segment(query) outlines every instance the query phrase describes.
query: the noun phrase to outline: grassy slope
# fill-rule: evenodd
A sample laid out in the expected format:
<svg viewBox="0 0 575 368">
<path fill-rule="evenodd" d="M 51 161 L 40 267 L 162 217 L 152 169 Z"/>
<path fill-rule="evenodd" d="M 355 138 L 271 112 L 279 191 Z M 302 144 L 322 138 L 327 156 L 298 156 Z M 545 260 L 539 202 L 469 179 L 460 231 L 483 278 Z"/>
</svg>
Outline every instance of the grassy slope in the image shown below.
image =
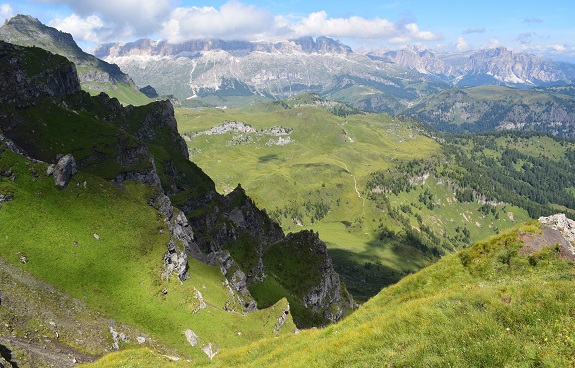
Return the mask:
<svg viewBox="0 0 575 368">
<path fill-rule="evenodd" d="M 74 297 L 85 301 L 89 307 L 104 313 L 120 322 L 128 324 L 148 333 L 161 342 L 180 351 L 184 356 L 207 359 L 198 348 L 210 342 L 221 348 L 237 346 L 265 337 L 275 336 L 274 327 L 278 317 L 283 313 L 284 301 L 269 309 L 246 315 L 226 312 L 222 309 L 228 300 L 235 301 L 222 284 L 224 278 L 218 269 L 190 259 L 190 279 L 182 284 L 173 276 L 169 281 L 161 278 L 162 257 L 166 250 L 168 229 L 161 216 L 147 203 L 153 191 L 148 187 L 133 182 L 118 187 L 102 179 L 81 172 L 74 176 L 67 189 L 60 191 L 55 188 L 53 179 L 45 176 L 46 164 L 33 164 L 9 151 L 0 154 L 0 173 L 10 170 L 15 177 L 15 181 L 2 177 L 0 181 L 0 193 L 13 195 L 15 199 L 0 206 L 0 252 L 5 260 L 16 265 Z M 192 349 L 182 333 L 189 328 L 200 336 L 200 346 Z M 210 305 L 197 313 L 191 313 L 200 302 L 193 297 L 197 288 Z M 291 332 L 295 327 L 289 318 L 279 333 Z M 27 264 L 20 263 L 20 257 L 26 257 Z M 165 295 L 161 292 L 164 287 L 169 292 Z M 92 235 L 98 233 L 99 241 Z"/>
<path fill-rule="evenodd" d="M 355 115 L 345 119 L 330 114 L 320 109 L 307 107 L 290 110 L 268 111 L 248 110 L 204 110 L 200 111 L 182 110 L 176 112 L 181 133 L 190 133 L 205 130 L 229 120 L 243 121 L 257 129 L 269 128 L 279 125 L 295 129 L 290 138 L 295 142 L 282 146 L 265 146 L 272 137 L 266 136 L 251 144 L 233 146 L 228 144 L 233 134 L 196 137 L 189 145 L 193 150 L 191 159 L 204 169 L 215 181 L 220 191 L 228 192 L 240 182 L 257 204 L 271 212 L 276 207 L 280 208 L 288 206 L 296 199 L 305 198 L 313 200 L 328 196 L 331 203 L 340 198 L 339 206 L 334 205 L 324 222 L 352 221 L 367 211 L 363 199 L 358 197 L 354 177 L 357 181 L 357 189 L 362 192 L 368 174 L 376 168 L 389 168 L 396 159 L 424 158 L 437 152 L 439 145 L 414 133 L 412 139 L 408 137 L 413 128 L 403 126 L 393 119 L 379 115 Z M 299 229 L 290 219 L 281 222 L 284 230 Z M 310 216 L 303 216 L 300 220 L 305 224 L 310 224 Z M 419 150 L 410 149 L 415 144 Z"/>
<path fill-rule="evenodd" d="M 482 366 L 571 366 L 575 361 L 575 301 L 572 297 L 572 291 L 575 286 L 575 271 L 572 263 L 559 259 L 554 246 L 529 256 L 517 252 L 521 245 L 517 235 L 538 230 L 536 224 L 528 224 L 476 244 L 471 248 L 446 256 L 438 262 L 386 289 L 342 322 L 324 329 L 303 331 L 296 335 L 261 341 L 243 348 L 221 352 L 212 363 L 218 366 L 258 367 L 263 366 L 298 367 L 444 366 L 461 367 Z M 163 362 L 162 358 L 142 350 L 111 355 L 90 366 L 97 367 L 130 367 L 141 361 L 146 367 Z"/>
<path fill-rule="evenodd" d="M 517 251 L 520 246 L 517 236 L 518 232 L 534 230 L 527 227 L 523 228 L 477 244 L 473 248 L 446 257 L 437 263 L 385 290 L 342 323 L 319 331 L 310 331 L 296 337 L 289 337 L 276 341 L 265 341 L 221 356 L 217 364 L 232 366 L 261 366 L 265 365 L 298 366 L 316 365 L 321 366 L 414 366 L 566 366 L 574 363 L 575 317 L 572 313 L 575 303 L 571 297 L 571 291 L 575 285 L 575 275 L 573 264 L 559 259 L 553 247 L 533 256 L 520 255 Z"/>
<path fill-rule="evenodd" d="M 283 146 L 265 145 L 272 139 L 277 141 L 277 137 L 233 134 L 195 136 L 188 142 L 192 160 L 214 179 L 219 191 L 228 192 L 239 183 L 256 202 L 281 223 L 284 231 L 296 231 L 302 228 L 318 231 L 322 240 L 326 241 L 339 272 L 356 298 L 362 301 L 375 294 L 383 287 L 431 263 L 433 259 L 416 249 L 396 240 L 379 238 L 382 224 L 397 232 L 403 228 L 371 201 L 365 199 L 365 187 L 370 173 L 394 168 L 398 163 L 439 156 L 441 149 L 438 143 L 420 134 L 416 126 L 382 114 L 358 114 L 344 118 L 333 115 L 318 107 L 305 107 L 286 109 L 280 103 L 269 103 L 241 109 L 176 110 L 180 133 L 192 135 L 228 121 L 241 121 L 257 129 L 266 129 L 276 126 L 292 128 L 291 143 Z M 471 242 L 485 238 L 528 218 L 526 212 L 516 207 L 498 207 L 498 218 L 480 213 L 478 203 L 460 203 L 455 200 L 453 190 L 435 179 L 430 179 L 408 193 L 404 191 L 390 197 L 393 206 L 409 205 L 412 212 L 404 215 L 410 218 L 411 226 L 418 227 L 414 214 L 419 213 L 425 223 L 439 236 L 457 237 L 457 225 L 469 229 Z M 434 193 L 435 208 L 431 211 L 417 201 L 418 197 L 427 188 Z M 314 209 L 323 206 L 328 209 L 320 220 L 312 219 Z M 239 136 L 249 139 L 245 144 L 231 144 Z M 513 212 L 513 221 L 506 213 Z"/>
<path fill-rule="evenodd" d="M 102 92 L 106 93 L 108 96 L 116 98 L 124 105 L 129 105 L 138 106 L 145 105 L 153 101 L 153 100 L 149 98 L 138 90 L 134 88 L 135 86 L 127 84 L 112 84 L 110 83 L 106 84 L 86 82 L 81 84 L 83 90 L 90 93 L 92 95 L 97 95 Z"/>
</svg>

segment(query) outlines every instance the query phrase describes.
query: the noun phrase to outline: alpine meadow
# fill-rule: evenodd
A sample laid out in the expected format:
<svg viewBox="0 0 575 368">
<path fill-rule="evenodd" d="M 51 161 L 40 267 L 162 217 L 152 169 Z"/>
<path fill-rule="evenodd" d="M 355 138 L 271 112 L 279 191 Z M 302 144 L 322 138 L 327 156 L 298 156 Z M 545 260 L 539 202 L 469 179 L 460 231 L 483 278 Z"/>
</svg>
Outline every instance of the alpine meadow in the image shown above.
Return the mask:
<svg viewBox="0 0 575 368">
<path fill-rule="evenodd" d="M 0 4 L 0 165 L 0 367 L 478 367 L 573 367 L 575 363 L 575 50 L 564 35 L 574 31 L 566 17 L 575 7 L 553 0 L 546 6 L 517 3 L 470 5 L 476 24 L 464 17 L 459 5 L 449 1 L 441 12 L 424 1 L 356 4 L 249 1 L 212 2 L 129 0 L 94 2 L 10 0 Z"/>
</svg>

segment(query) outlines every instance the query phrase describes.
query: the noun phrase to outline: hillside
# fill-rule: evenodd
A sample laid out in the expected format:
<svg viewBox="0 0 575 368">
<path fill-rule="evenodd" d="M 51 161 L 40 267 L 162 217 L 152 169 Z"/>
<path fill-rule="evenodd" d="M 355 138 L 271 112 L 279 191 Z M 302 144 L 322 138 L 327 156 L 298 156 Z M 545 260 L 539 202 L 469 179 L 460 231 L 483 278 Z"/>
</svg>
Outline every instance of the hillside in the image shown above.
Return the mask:
<svg viewBox="0 0 575 368">
<path fill-rule="evenodd" d="M 0 223 L 0 250 L 4 285 L 1 291 L 1 313 L 9 320 L 0 329 L 2 355 L 17 363 L 43 366 L 44 350 L 56 351 L 52 357 L 63 365 L 93 359 L 109 351 L 145 343 L 162 352 L 199 361 L 222 348 L 242 345 L 263 337 L 292 332 L 297 327 L 322 326 L 338 320 L 351 311 L 355 304 L 334 269 L 323 242 L 311 231 L 285 235 L 264 211 L 258 209 L 240 186 L 226 196 L 216 193 L 213 181 L 189 160 L 185 142 L 179 135 L 172 105 L 166 100 L 139 107 L 121 105 L 118 100 L 102 93 L 94 97 L 82 91 L 74 65 L 63 57 L 35 47 L 23 47 L 0 42 L 0 86 Z M 42 313 L 22 303 L 20 298 L 33 296 L 47 307 Z M 74 322 L 57 307 L 61 305 L 75 305 Z M 302 258 L 317 267 L 305 268 L 301 263 Z"/>
<path fill-rule="evenodd" d="M 556 242 L 564 236 L 556 229 L 564 229 L 564 218 L 557 216 L 547 226 L 534 222 L 522 225 L 454 254 L 446 256 L 438 262 L 384 290 L 344 321 L 324 329 L 303 331 L 298 334 L 260 341 L 244 348 L 225 351 L 215 357 L 212 363 L 224 367 L 257 367 L 261 366 L 306 367 L 313 365 L 320 367 L 411 366 L 446 366 L 459 367 L 492 366 L 571 366 L 574 362 L 575 319 L 571 311 L 575 308 L 571 292 L 574 286 L 575 274 L 572 259 L 574 249 L 572 244 L 558 246 Z M 136 363 L 143 367 L 162 365 L 169 367 L 185 367 L 185 363 L 171 362 L 146 350 L 134 350 L 109 356 L 87 367 L 125 367 Z"/>
<path fill-rule="evenodd" d="M 568 137 L 573 138 L 575 134 L 575 98 L 564 91 L 569 91 L 568 87 L 558 88 L 525 90 L 494 86 L 482 86 L 467 88 L 458 88 L 434 94 L 424 98 L 402 113 L 420 121 L 440 131 L 451 133 L 480 132 L 498 130 L 527 130 L 548 132 L 561 137 Z"/>
<path fill-rule="evenodd" d="M 321 239 L 326 241 L 336 268 L 357 300 L 363 301 L 374 295 L 383 287 L 435 261 L 439 256 L 467 246 L 528 219 L 561 211 L 573 217 L 575 206 L 572 190 L 575 184 L 572 156 L 574 144 L 545 134 L 510 132 L 464 136 L 440 135 L 416 123 L 380 114 L 368 114 L 350 110 L 342 116 L 336 115 L 346 107 L 305 93 L 283 101 L 239 109 L 176 110 L 180 131 L 186 139 L 192 159 L 212 177 L 220 191 L 229 192 L 238 181 L 249 195 L 288 231 L 304 228 L 318 231 Z"/>
<path fill-rule="evenodd" d="M 0 40 L 14 44 L 31 47 L 35 46 L 66 57 L 73 62 L 76 66 L 82 88 L 94 95 L 104 92 L 113 97 L 117 98 L 125 104 L 142 105 L 149 103 L 150 99 L 140 92 L 130 77 L 121 71 L 117 65 L 107 63 L 85 52 L 76 44 L 71 35 L 45 25 L 33 17 L 25 15 L 17 15 L 4 23 L 0 29 Z"/>
</svg>

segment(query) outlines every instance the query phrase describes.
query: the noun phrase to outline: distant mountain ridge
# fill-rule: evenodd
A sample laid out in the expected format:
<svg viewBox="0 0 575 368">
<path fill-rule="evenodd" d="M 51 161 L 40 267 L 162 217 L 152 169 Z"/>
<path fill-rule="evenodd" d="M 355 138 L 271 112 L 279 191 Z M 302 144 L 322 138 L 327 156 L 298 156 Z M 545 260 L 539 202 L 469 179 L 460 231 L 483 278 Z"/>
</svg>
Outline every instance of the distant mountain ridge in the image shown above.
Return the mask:
<svg viewBox="0 0 575 368">
<path fill-rule="evenodd" d="M 473 51 L 459 54 L 440 54 L 432 50 L 418 50 L 415 46 L 394 51 L 380 52 L 371 52 L 367 55 L 378 60 L 387 61 L 413 69 L 425 74 L 429 74 L 444 77 L 456 86 L 472 86 L 488 84 L 495 84 L 512 86 L 527 87 L 562 84 L 569 84 L 575 76 L 575 66 L 565 63 L 560 63 L 540 58 L 531 54 L 517 53 L 503 47 Z"/>
<path fill-rule="evenodd" d="M 522 88 L 543 87 L 554 85 L 570 85 L 575 79 L 575 65 L 550 61 L 528 54 L 513 52 L 503 47 L 449 55 L 430 50 L 421 50 L 414 47 L 393 51 L 355 52 L 340 41 L 327 37 L 306 37 L 283 41 L 256 41 L 193 40 L 178 44 L 144 39 L 132 42 L 100 45 L 95 50 L 95 56 L 118 65 L 140 85 L 150 84 L 162 95 L 172 94 L 181 100 L 198 100 L 213 105 L 241 106 L 263 99 L 283 99 L 299 93 L 310 92 L 347 103 L 359 109 L 396 114 L 402 112 L 418 99 L 454 87 L 476 86 L 488 84 Z"/>
</svg>

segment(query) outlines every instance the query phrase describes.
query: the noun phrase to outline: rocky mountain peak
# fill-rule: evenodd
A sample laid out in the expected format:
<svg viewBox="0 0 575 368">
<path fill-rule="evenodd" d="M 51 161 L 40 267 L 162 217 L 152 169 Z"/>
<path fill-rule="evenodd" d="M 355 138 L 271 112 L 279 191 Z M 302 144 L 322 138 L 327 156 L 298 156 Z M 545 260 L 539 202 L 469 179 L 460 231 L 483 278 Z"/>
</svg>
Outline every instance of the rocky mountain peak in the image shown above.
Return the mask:
<svg viewBox="0 0 575 368">
<path fill-rule="evenodd" d="M 19 14 L 6 21 L 4 25 L 0 28 L 0 38 L 8 42 L 29 46 L 30 42 L 40 47 L 48 47 L 69 48 L 74 49 L 77 53 L 82 51 L 77 45 L 70 34 L 45 25 L 36 18 L 26 15 Z"/>
<path fill-rule="evenodd" d="M 81 83 L 89 82 L 118 84 L 119 83 L 134 84 L 129 76 L 123 73 L 117 65 L 111 64 L 98 59 L 92 55 L 85 53 L 76 43 L 71 34 L 67 33 L 45 25 L 37 19 L 27 15 L 18 14 L 4 23 L 0 30 L 0 40 L 22 46 L 37 46 L 53 53 L 61 55 L 67 58 L 78 66 L 87 66 L 78 75 Z"/>
<path fill-rule="evenodd" d="M 345 54 L 353 52 L 351 48 L 345 45 L 338 40 L 323 36 L 317 37 L 314 41 L 313 37 L 303 37 L 291 40 L 291 41 L 300 46 L 303 52 L 308 53 L 341 53 Z"/>
</svg>

